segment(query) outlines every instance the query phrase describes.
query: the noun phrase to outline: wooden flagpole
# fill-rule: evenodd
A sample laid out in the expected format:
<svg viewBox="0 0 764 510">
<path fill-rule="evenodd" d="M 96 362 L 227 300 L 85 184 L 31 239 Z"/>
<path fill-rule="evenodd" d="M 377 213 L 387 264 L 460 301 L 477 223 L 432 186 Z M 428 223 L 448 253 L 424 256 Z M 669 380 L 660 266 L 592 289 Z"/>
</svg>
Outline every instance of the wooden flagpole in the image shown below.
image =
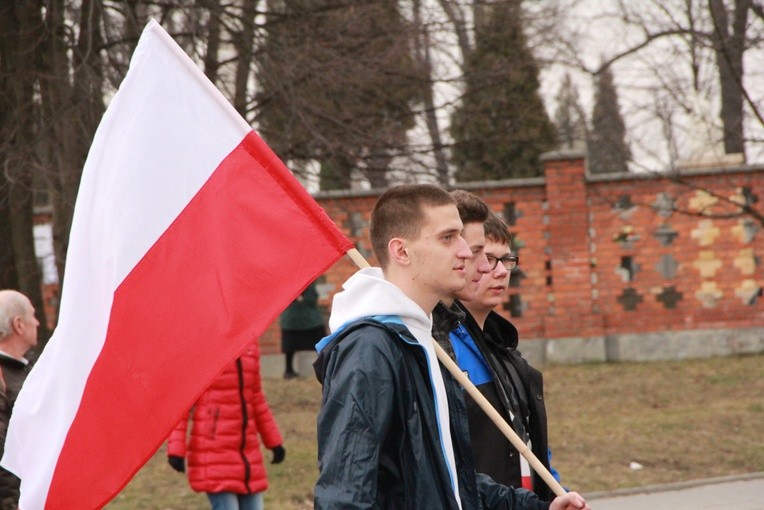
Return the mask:
<svg viewBox="0 0 764 510">
<path fill-rule="evenodd" d="M 527 446 L 511 427 L 481 393 L 436 341 L 432 339 L 438 359 L 449 371 L 518 451 L 529 463 L 531 467 L 547 484 L 557 496 L 565 495 L 566 491 Z M 346 252 L 353 262 L 360 268 L 370 267 L 369 263 L 355 247 Z"/>
</svg>

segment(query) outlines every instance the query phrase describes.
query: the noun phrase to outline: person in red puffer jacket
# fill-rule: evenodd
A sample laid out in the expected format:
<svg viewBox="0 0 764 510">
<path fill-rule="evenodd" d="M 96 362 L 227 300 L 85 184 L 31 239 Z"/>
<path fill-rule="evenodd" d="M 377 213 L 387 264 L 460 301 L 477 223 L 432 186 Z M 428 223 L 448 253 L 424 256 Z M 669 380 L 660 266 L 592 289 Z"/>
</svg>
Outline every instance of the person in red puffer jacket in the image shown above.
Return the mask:
<svg viewBox="0 0 764 510">
<path fill-rule="evenodd" d="M 282 438 L 267 402 L 261 385 L 259 347 L 254 341 L 240 357 L 227 366 L 199 398 L 185 419 L 181 420 L 169 437 L 167 447 L 168 462 L 176 471 L 185 472 L 187 458 L 189 484 L 194 491 L 207 493 L 213 510 L 259 510 L 263 508 L 263 492 L 269 487 L 259 440 L 273 452 L 272 464 L 281 463 L 285 455 Z M 188 418 L 192 420 L 190 435 L 187 439 Z"/>
</svg>

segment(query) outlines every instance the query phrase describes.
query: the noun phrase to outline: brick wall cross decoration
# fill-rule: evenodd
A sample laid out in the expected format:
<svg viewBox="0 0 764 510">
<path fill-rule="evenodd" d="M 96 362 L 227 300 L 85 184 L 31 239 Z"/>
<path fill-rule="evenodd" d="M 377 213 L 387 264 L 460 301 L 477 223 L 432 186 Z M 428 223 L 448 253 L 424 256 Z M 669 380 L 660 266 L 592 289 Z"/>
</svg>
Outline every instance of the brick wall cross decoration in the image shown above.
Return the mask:
<svg viewBox="0 0 764 510">
<path fill-rule="evenodd" d="M 510 280 L 509 287 L 514 288 L 521 287 L 523 279 L 528 278 L 524 271 L 522 271 L 519 267 L 511 271 L 511 276 Z"/>
<path fill-rule="evenodd" d="M 743 275 L 752 275 L 755 271 L 758 264 L 758 259 L 755 257 L 753 248 L 747 248 L 739 251 L 733 262 L 733 266 L 737 268 Z"/>
<path fill-rule="evenodd" d="M 719 200 L 718 198 L 703 190 L 697 190 L 694 195 L 689 201 L 689 207 L 691 211 L 698 212 L 702 214 L 709 214 L 711 209 Z"/>
<path fill-rule="evenodd" d="M 653 235 L 660 243 L 664 247 L 672 244 L 674 240 L 679 234 L 669 225 L 664 223 L 659 226 L 655 231 Z"/>
<path fill-rule="evenodd" d="M 512 226 L 516 225 L 518 219 L 524 216 L 523 215 L 522 212 L 516 209 L 516 205 L 515 202 L 505 202 L 503 210 L 503 214 L 504 220 L 508 226 Z"/>
<path fill-rule="evenodd" d="M 615 209 L 620 210 L 627 210 L 635 207 L 629 195 L 620 195 L 617 201 L 614 206 Z"/>
<path fill-rule="evenodd" d="M 525 304 L 523 303 L 521 295 L 517 294 L 513 294 L 509 296 L 509 300 L 503 304 L 503 309 L 509 312 L 511 317 L 522 317 Z"/>
<path fill-rule="evenodd" d="M 675 277 L 679 268 L 679 264 L 677 260 L 670 254 L 664 254 L 656 265 L 657 271 L 666 279 L 670 279 Z"/>
<path fill-rule="evenodd" d="M 624 289 L 622 293 L 617 299 L 618 302 L 621 303 L 625 310 L 630 311 L 636 310 L 638 304 L 643 301 L 643 298 L 634 288 L 630 287 L 625 289 Z"/>
<path fill-rule="evenodd" d="M 365 219 L 363 213 L 359 212 L 351 212 L 348 216 L 347 220 L 344 222 L 344 226 L 350 232 L 350 236 L 364 238 L 365 229 L 368 225 L 369 222 Z M 358 241 L 355 246 L 361 254 L 366 258 L 369 258 L 371 254 L 369 249 L 367 249 L 364 241 Z"/>
<path fill-rule="evenodd" d="M 702 278 L 709 278 L 715 276 L 718 269 L 722 266 L 722 262 L 716 258 L 714 252 L 710 250 L 703 250 L 698 254 L 698 258 L 693 262 L 693 266 L 698 270 Z"/>
<path fill-rule="evenodd" d="M 763 294 L 763 290 L 755 280 L 751 279 L 747 279 L 742 281 L 740 285 L 735 289 L 735 293 L 744 305 L 754 305 Z"/>
<path fill-rule="evenodd" d="M 616 268 L 616 272 L 621 278 L 623 282 L 630 282 L 634 280 L 634 277 L 641 269 L 640 265 L 636 263 L 633 257 L 629 256 L 621 257 L 621 261 L 620 265 Z"/>
<path fill-rule="evenodd" d="M 630 195 L 621 195 L 617 201 L 614 205 L 614 209 L 619 212 L 619 215 L 622 219 L 627 220 L 630 218 L 637 209 L 635 204 L 632 201 Z"/>
<path fill-rule="evenodd" d="M 723 292 L 718 287 L 717 283 L 712 281 L 706 281 L 701 283 L 701 287 L 695 294 L 696 298 L 700 301 L 705 308 L 712 308 L 716 306 L 718 302 L 723 296 Z"/>
<path fill-rule="evenodd" d="M 677 292 L 674 286 L 667 286 L 669 287 L 664 287 L 661 293 L 657 295 L 656 299 L 661 302 L 666 309 L 675 309 L 677 304 L 683 297 L 683 293 Z"/>
<path fill-rule="evenodd" d="M 652 206 L 658 215 L 665 218 L 671 216 L 675 208 L 675 202 L 670 193 L 662 192 L 657 194 L 656 198 Z"/>
<path fill-rule="evenodd" d="M 749 187 L 741 187 L 737 188 L 735 193 L 729 197 L 730 201 L 741 205 L 742 206 L 750 206 L 758 202 L 758 196 L 751 191 L 753 190 Z"/>
<path fill-rule="evenodd" d="M 698 228 L 691 230 L 691 238 L 697 240 L 700 246 L 710 246 L 720 234 L 720 229 L 714 225 L 713 220 L 701 220 L 698 224 Z"/>
<path fill-rule="evenodd" d="M 760 228 L 760 226 L 750 218 L 738 219 L 738 224 L 732 227 L 731 230 L 732 234 L 742 242 L 747 244 L 752 242 Z"/>
</svg>

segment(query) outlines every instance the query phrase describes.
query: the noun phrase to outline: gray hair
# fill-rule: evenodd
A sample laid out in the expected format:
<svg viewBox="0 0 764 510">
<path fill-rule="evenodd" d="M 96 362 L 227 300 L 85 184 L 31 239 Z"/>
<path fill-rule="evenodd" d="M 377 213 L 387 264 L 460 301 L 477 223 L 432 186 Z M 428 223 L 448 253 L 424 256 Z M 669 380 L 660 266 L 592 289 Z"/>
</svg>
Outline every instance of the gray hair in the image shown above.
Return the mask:
<svg viewBox="0 0 764 510">
<path fill-rule="evenodd" d="M 21 317 L 25 315 L 28 305 L 28 300 L 24 295 L 17 291 L 13 290 L 0 290 L 0 340 L 4 339 L 12 333 L 12 322 L 15 317 Z"/>
</svg>

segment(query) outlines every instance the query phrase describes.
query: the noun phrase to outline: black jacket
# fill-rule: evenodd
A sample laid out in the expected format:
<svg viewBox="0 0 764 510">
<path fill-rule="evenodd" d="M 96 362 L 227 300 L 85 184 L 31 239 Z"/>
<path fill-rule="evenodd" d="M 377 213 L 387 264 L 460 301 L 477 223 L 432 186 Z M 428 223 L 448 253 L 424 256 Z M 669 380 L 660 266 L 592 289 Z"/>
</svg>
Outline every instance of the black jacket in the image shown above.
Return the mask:
<svg viewBox="0 0 764 510">
<path fill-rule="evenodd" d="M 323 399 L 318 418 L 318 450 L 320 474 L 315 490 L 315 509 L 354 509 L 367 508 L 405 510 L 454 510 L 458 509 L 440 444 L 434 399 L 424 350 L 403 325 L 363 320 L 348 325 L 322 349 L 314 366 L 319 380 L 323 385 Z M 466 411 L 461 388 L 441 366 L 449 404 L 450 424 L 463 510 L 493 509 L 514 510 L 548 509 L 548 505 L 530 492 L 499 485 L 487 476 L 476 474 L 470 450 Z"/>
<path fill-rule="evenodd" d="M 495 312 L 488 314 L 483 331 L 467 311 L 464 325 L 485 359 L 490 371 L 490 378 L 479 384 L 473 380 L 481 392 L 506 420 L 510 409 L 519 405 L 525 431 L 529 434 L 534 455 L 549 469 L 548 452 L 547 419 L 543 391 L 542 373 L 530 366 L 517 350 L 518 333 L 514 325 Z M 476 469 L 489 475 L 501 483 L 511 485 L 520 485 L 520 474 L 519 453 L 473 400 L 467 396 L 466 401 Z M 554 500 L 554 494 L 541 477 L 533 472 L 532 477 L 533 490 L 542 500 Z M 452 339 L 458 342 L 458 331 L 452 333 Z M 514 404 L 508 398 L 515 398 Z"/>
<path fill-rule="evenodd" d="M 29 371 L 29 367 L 25 364 L 8 356 L 0 355 L 0 392 L 0 458 L 4 452 L 4 446 L 8 425 L 17 396 Z M 14 474 L 0 467 L 0 509 L 15 508 L 18 502 L 20 481 Z"/>
</svg>

